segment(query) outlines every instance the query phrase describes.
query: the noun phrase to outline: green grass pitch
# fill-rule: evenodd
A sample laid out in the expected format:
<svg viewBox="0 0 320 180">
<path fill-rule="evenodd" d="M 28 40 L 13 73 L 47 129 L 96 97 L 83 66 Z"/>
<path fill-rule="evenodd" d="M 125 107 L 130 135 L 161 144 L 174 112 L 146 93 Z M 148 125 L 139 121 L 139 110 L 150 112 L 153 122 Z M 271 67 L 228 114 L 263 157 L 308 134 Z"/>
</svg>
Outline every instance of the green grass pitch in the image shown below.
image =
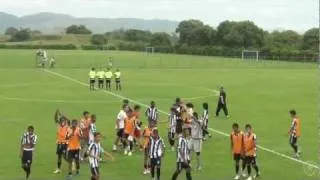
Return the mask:
<svg viewBox="0 0 320 180">
<path fill-rule="evenodd" d="M 1 122 L 0 180 L 18 180 L 23 179 L 25 173 L 20 169 L 19 148 L 20 137 L 28 124 L 33 124 L 38 137 L 38 141 L 33 162 L 31 180 L 47 180 L 66 179 L 66 164 L 63 162 L 63 173 L 58 175 L 52 173 L 56 166 L 55 146 L 55 136 L 56 126 L 53 121 L 53 114 L 56 108 L 60 109 L 70 117 L 79 118 L 84 109 L 96 114 L 98 118 L 97 127 L 106 137 L 102 143 L 110 152 L 115 134 L 114 125 L 116 116 L 121 105 L 121 99 L 103 91 L 90 92 L 86 86 L 88 70 L 92 67 L 105 67 L 109 56 L 113 58 L 115 66 L 120 68 L 123 74 L 123 91 L 114 93 L 130 98 L 144 104 L 148 104 L 150 100 L 155 100 L 160 110 L 167 111 L 177 96 L 192 102 L 196 105 L 195 110 L 201 112 L 201 102 L 208 102 L 210 106 L 210 127 L 221 132 L 230 133 L 232 122 L 238 122 L 243 129 L 245 123 L 251 123 L 258 138 L 258 144 L 281 154 L 292 156 L 292 150 L 288 143 L 287 131 L 291 122 L 288 113 L 288 109 L 295 108 L 302 120 L 302 137 L 299 143 L 303 154 L 301 158 L 302 162 L 317 162 L 318 146 L 317 121 L 317 69 L 315 64 L 311 64 L 280 62 L 255 62 L 221 58 L 160 54 L 148 55 L 136 52 L 59 51 L 48 50 L 48 55 L 56 57 L 57 65 L 52 74 L 35 67 L 35 51 L 27 50 L 0 50 L 0 90 Z M 234 174 L 234 167 L 229 145 L 229 138 L 213 132 L 213 138 L 204 143 L 202 156 L 203 170 L 199 172 L 192 171 L 193 179 L 198 180 L 230 180 Z M 315 180 L 320 176 L 310 176 L 305 171 L 308 166 L 284 157 L 259 149 L 258 154 L 258 161 L 261 171 L 263 180 Z M 116 160 L 102 164 L 101 171 L 102 180 L 122 180 L 126 179 L 147 180 L 152 178 L 142 175 L 143 167 L 143 155 L 136 151 L 132 157 L 126 157 L 119 153 L 114 153 Z M 213 117 L 217 99 L 214 92 L 221 84 L 225 87 L 228 94 L 228 102 L 231 115 L 230 119 Z M 176 167 L 174 152 L 167 151 L 162 163 L 162 179 L 169 180 Z M 81 167 L 81 174 L 73 179 L 80 180 L 89 179 L 89 166 L 85 162 Z M 167 135 L 166 125 L 162 124 L 160 128 L 161 135 L 165 140 Z M 165 121 L 168 116 L 161 114 L 160 119 Z M 183 172 L 180 177 L 181 180 L 186 178 Z"/>
</svg>

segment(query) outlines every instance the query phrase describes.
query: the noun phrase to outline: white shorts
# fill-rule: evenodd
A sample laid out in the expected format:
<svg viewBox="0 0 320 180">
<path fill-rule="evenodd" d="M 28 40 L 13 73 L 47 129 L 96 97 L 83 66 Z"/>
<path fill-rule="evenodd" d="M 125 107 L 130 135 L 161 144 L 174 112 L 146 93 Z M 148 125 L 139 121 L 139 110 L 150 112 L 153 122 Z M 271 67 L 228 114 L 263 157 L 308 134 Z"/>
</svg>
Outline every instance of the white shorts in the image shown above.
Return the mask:
<svg viewBox="0 0 320 180">
<path fill-rule="evenodd" d="M 201 152 L 202 150 L 202 139 L 191 139 L 191 150 L 197 153 L 197 152 Z"/>
</svg>

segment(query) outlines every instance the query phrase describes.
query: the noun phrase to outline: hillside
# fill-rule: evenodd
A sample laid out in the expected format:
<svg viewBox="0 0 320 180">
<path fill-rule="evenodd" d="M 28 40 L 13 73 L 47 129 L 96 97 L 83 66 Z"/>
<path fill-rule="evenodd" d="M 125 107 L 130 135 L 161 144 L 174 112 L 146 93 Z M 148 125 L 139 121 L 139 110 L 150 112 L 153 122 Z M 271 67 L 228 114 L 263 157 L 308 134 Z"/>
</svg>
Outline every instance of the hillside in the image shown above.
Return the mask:
<svg viewBox="0 0 320 180">
<path fill-rule="evenodd" d="M 179 22 L 175 21 L 163 20 L 153 19 L 155 20 L 136 19 L 132 18 L 119 18 L 115 19 L 99 18 L 78 18 L 68 15 L 62 14 L 46 13 L 40 13 L 19 17 L 9 14 L 0 11 L 0 33 L 4 33 L 5 29 L 11 26 L 19 28 L 20 27 L 25 27 L 41 31 L 45 33 L 59 33 L 64 32 L 64 28 L 72 24 L 82 24 L 86 26 L 95 33 L 101 33 L 118 29 L 134 29 L 149 30 L 153 32 L 167 32 L 169 33 L 174 32 Z"/>
</svg>

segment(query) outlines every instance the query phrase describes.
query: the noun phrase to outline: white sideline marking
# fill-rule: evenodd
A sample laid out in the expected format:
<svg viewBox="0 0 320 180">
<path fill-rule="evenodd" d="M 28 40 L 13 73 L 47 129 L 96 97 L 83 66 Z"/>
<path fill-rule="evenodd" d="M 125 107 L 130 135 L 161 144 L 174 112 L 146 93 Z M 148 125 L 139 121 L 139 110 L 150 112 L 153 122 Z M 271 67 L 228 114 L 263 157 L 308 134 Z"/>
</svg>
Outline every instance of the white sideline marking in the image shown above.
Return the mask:
<svg viewBox="0 0 320 180">
<path fill-rule="evenodd" d="M 289 156 L 275 151 L 264 147 L 259 145 L 257 147 L 262 150 L 278 156 L 288 159 L 293 161 L 304 165 L 309 166 L 316 169 L 320 169 L 317 165 L 313 164 L 297 159 L 293 158 Z M 76 83 L 84 86 L 89 87 L 89 84 L 85 83 L 70 77 L 66 76 L 62 74 L 44 69 L 43 71 L 62 78 Z M 148 107 L 149 106 L 140 102 L 114 93 L 109 91 L 104 91 L 104 92 L 121 99 L 128 99 L 129 101 L 142 106 L 144 107 Z M 221 131 L 210 128 L 208 129 L 213 132 L 221 135 L 227 137 L 229 137 L 229 134 L 226 133 Z M 162 110 L 158 109 L 161 113 L 168 115 L 168 113 Z"/>
</svg>

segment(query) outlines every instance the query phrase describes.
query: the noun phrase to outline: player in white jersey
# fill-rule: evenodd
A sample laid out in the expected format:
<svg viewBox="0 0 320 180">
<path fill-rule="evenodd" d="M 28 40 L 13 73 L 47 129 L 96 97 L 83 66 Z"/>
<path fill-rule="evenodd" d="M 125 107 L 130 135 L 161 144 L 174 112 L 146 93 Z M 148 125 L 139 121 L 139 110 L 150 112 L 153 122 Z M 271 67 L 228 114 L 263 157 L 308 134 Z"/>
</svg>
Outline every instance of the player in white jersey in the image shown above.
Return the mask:
<svg viewBox="0 0 320 180">
<path fill-rule="evenodd" d="M 91 116 L 91 122 L 89 126 L 89 140 L 88 144 L 90 144 L 94 142 L 94 135 L 97 131 L 96 124 L 95 125 L 96 121 L 96 116 L 97 115 L 93 114 Z"/>
<path fill-rule="evenodd" d="M 99 162 L 101 154 L 103 154 L 112 160 L 114 159 L 112 155 L 105 151 L 103 149 L 100 144 L 101 139 L 101 135 L 99 132 L 95 132 L 94 135 L 94 140 L 89 146 L 87 153 L 89 157 L 89 161 L 91 172 L 91 180 L 99 180 L 100 178 L 99 166 Z"/>
<path fill-rule="evenodd" d="M 123 144 L 125 143 L 124 138 L 124 132 L 125 120 L 127 117 L 127 115 L 125 111 L 126 111 L 127 105 L 125 104 L 123 104 L 121 109 L 117 116 L 116 125 L 116 133 L 117 137 L 113 145 L 113 151 L 115 151 L 117 150 L 117 146 L 120 140 Z"/>
<path fill-rule="evenodd" d="M 194 111 L 191 123 L 191 141 L 190 146 L 191 144 L 191 150 L 195 152 L 196 153 L 197 165 L 196 167 L 198 171 L 199 170 L 201 169 L 200 156 L 202 149 L 203 127 L 203 120 L 200 118 L 199 118 L 197 113 L 195 112 Z"/>
</svg>

